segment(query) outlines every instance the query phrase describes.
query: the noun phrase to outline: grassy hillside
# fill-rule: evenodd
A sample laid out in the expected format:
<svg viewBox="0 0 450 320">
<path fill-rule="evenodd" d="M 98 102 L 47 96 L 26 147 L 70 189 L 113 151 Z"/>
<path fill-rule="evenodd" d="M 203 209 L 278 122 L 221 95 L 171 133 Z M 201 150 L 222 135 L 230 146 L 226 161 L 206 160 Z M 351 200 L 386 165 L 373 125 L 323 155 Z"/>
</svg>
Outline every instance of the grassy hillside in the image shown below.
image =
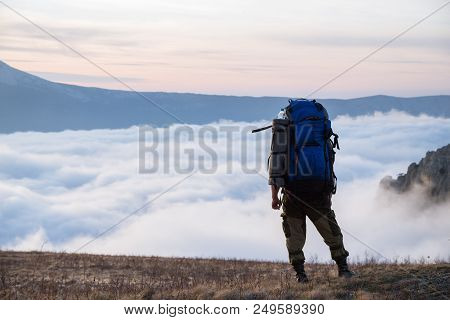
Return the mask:
<svg viewBox="0 0 450 320">
<path fill-rule="evenodd" d="M 368 262 L 350 266 L 359 274 L 355 278 L 348 280 L 338 278 L 335 266 L 326 264 L 309 264 L 306 269 L 311 280 L 307 285 L 295 283 L 290 266 L 285 263 L 233 260 L 173 258 L 75 254 L 36 252 L 22 252 L 0 251 L 0 299 L 446 299 L 450 291 L 450 263 L 422 264 L 405 263 L 393 264 L 377 264 Z"/>
</svg>

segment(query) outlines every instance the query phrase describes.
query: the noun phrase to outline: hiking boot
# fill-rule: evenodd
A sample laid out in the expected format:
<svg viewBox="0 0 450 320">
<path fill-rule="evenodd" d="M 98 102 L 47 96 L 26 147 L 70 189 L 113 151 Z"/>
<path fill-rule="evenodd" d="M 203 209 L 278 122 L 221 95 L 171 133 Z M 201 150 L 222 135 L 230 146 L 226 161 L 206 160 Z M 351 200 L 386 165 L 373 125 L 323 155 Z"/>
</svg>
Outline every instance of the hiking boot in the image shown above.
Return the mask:
<svg viewBox="0 0 450 320">
<path fill-rule="evenodd" d="M 350 278 L 354 276 L 356 274 L 349 270 L 346 257 L 344 257 L 335 260 L 338 267 L 338 273 L 339 277 Z"/>
<path fill-rule="evenodd" d="M 292 265 L 296 273 L 296 276 L 297 282 L 302 283 L 306 283 L 309 281 L 304 269 L 304 262 L 300 262 L 302 263 L 296 263 Z"/>
</svg>

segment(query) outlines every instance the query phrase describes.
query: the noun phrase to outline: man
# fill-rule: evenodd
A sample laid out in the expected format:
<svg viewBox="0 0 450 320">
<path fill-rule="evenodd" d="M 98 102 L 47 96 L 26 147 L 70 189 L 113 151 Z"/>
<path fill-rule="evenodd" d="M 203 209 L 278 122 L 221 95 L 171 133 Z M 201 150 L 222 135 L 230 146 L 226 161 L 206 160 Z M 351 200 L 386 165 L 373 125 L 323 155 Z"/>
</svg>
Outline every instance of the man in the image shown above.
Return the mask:
<svg viewBox="0 0 450 320">
<path fill-rule="evenodd" d="M 306 239 L 306 215 L 310 219 L 317 229 L 330 249 L 332 259 L 337 263 L 339 277 L 351 278 L 354 273 L 350 271 L 347 264 L 348 251 L 344 247 L 342 234 L 336 220 L 334 211 L 331 208 L 331 194 L 299 193 L 284 187 L 282 203 L 278 196 L 280 188 L 272 184 L 272 209 L 279 210 L 282 204 L 282 226 L 286 239 L 286 244 L 289 256 L 289 261 L 292 265 L 296 273 L 296 277 L 298 281 L 303 283 L 308 281 L 304 268 L 305 258 L 303 249 Z"/>
<path fill-rule="evenodd" d="M 334 147 L 339 148 L 337 137 L 331 129 L 331 123 L 325 108 L 314 100 L 299 99 L 290 101 L 289 107 L 283 109 L 284 114 L 273 122 L 272 129 L 273 133 L 269 171 L 269 182 L 272 194 L 272 209 L 279 210 L 282 206 L 282 225 L 285 236 L 289 259 L 295 271 L 298 282 L 308 282 L 304 268 L 305 258 L 303 250 L 306 239 L 306 216 L 310 219 L 330 249 L 332 259 L 337 263 L 339 277 L 351 278 L 354 274 L 349 270 L 347 263 L 348 251 L 344 248 L 343 237 L 334 212 L 331 208 L 331 197 L 336 188 L 333 168 L 334 160 Z M 281 188 L 283 197 L 281 202 L 278 195 Z M 331 142 L 331 136 L 335 136 L 335 142 Z"/>
</svg>

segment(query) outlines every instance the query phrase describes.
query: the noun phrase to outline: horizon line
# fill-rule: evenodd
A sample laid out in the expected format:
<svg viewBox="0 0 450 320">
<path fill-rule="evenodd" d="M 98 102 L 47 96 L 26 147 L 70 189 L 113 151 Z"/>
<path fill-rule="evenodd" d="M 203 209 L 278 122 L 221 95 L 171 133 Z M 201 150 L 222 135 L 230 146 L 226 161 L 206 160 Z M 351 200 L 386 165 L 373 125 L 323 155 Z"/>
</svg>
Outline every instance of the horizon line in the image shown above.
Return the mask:
<svg viewBox="0 0 450 320">
<path fill-rule="evenodd" d="M 257 95 L 239 95 L 218 93 L 196 92 L 167 91 L 143 91 L 139 90 L 136 92 L 145 93 L 157 93 L 168 94 L 193 95 L 216 96 L 230 97 L 247 98 L 272 98 L 287 99 L 304 98 L 299 96 L 295 96 Z M 14 67 L 10 64 L 0 59 L 0 68 L 2 64 L 12 69 L 38 78 L 41 80 L 56 84 L 77 87 L 94 89 L 132 93 L 132 90 L 104 88 L 106 87 L 90 86 L 49 80 L 40 75 L 38 71 L 25 71 Z M 319 100 L 352 100 L 377 97 L 383 97 L 405 99 L 417 98 L 450 96 L 450 93 L 413 96 L 401 96 L 384 94 L 383 93 L 365 96 L 358 96 L 350 98 L 336 98 L 330 97 L 324 98 L 320 97 L 312 98 Z M 85 75 L 79 74 L 79 76 L 91 76 L 89 75 Z"/>
</svg>

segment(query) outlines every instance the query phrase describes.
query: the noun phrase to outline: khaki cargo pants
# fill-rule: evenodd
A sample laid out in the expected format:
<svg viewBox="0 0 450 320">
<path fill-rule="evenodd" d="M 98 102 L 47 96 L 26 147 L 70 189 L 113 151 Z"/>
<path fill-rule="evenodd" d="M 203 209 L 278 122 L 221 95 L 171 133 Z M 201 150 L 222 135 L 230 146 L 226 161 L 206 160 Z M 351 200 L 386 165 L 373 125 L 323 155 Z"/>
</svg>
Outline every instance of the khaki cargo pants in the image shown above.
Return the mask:
<svg viewBox="0 0 450 320">
<path fill-rule="evenodd" d="M 302 195 L 295 195 L 292 193 L 284 191 L 282 202 L 282 226 L 286 238 L 286 242 L 290 263 L 303 263 L 305 260 L 303 249 L 306 239 L 306 215 L 310 219 L 330 249 L 332 259 L 335 260 L 349 255 L 348 251 L 345 250 L 341 230 L 336 220 L 335 214 L 331 207 L 331 195 L 327 194 L 321 194 L 311 197 L 311 195 L 302 199 Z M 307 206 L 297 199 L 301 199 L 308 204 L 312 207 Z"/>
</svg>

